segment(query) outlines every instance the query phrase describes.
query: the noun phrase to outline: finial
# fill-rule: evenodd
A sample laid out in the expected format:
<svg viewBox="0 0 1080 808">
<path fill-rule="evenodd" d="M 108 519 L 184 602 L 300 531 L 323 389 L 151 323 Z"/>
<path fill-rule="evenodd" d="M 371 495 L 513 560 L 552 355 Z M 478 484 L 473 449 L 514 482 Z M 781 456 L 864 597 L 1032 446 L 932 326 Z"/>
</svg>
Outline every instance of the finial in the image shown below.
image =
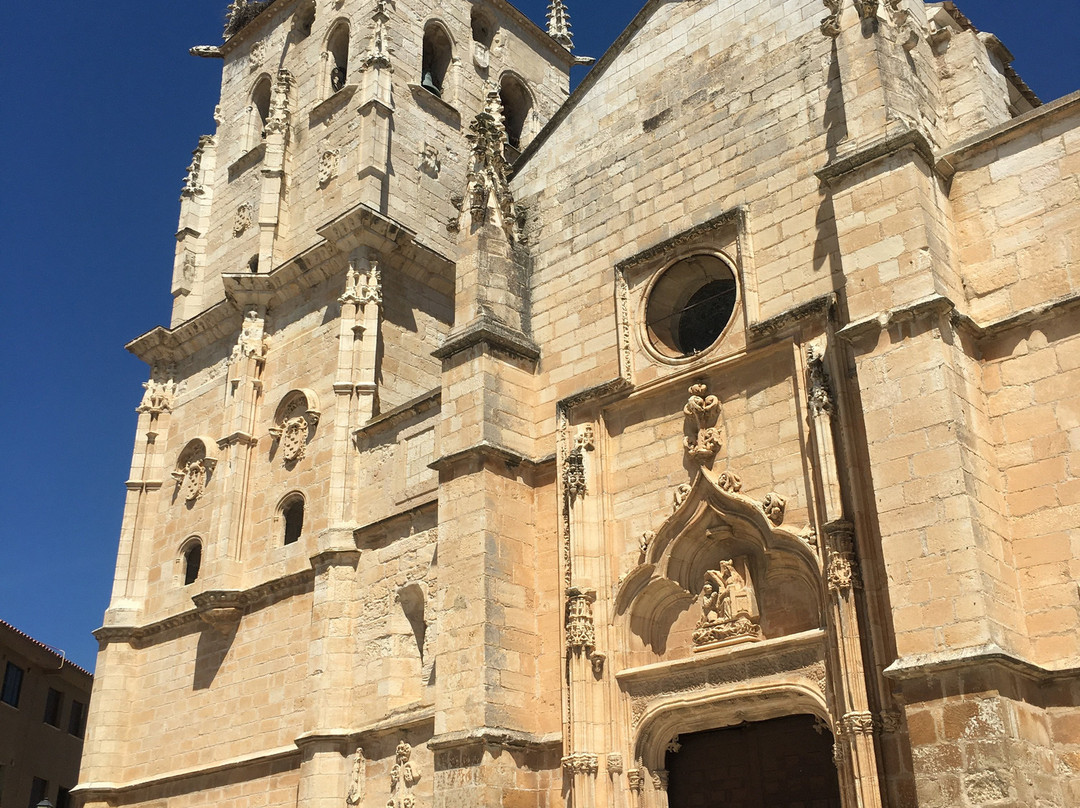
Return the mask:
<svg viewBox="0 0 1080 808">
<path fill-rule="evenodd" d="M 547 16 L 547 33 L 557 42 L 569 51 L 573 46 L 569 16 L 563 0 L 551 0 L 548 7 Z"/>
</svg>

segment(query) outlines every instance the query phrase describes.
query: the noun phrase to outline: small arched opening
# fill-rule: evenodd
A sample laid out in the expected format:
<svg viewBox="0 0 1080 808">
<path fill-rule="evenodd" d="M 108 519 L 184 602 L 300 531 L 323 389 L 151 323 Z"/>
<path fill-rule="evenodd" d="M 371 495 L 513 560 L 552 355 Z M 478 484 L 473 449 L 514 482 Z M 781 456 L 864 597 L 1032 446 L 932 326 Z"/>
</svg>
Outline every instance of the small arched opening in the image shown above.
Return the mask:
<svg viewBox="0 0 1080 808">
<path fill-rule="evenodd" d="M 330 95 L 342 89 L 347 82 L 350 33 L 349 26 L 346 21 L 340 21 L 334 27 L 327 41 L 326 60 L 328 71 L 328 85 Z"/>
<path fill-rule="evenodd" d="M 445 95 L 449 67 L 452 59 L 452 47 L 450 39 L 444 28 L 436 22 L 429 22 L 424 29 L 421 80 L 421 86 L 428 91 L 441 98 Z"/>
<path fill-rule="evenodd" d="M 272 83 L 269 75 L 262 75 L 254 86 L 251 97 L 250 114 L 249 148 L 255 148 L 266 136 L 266 125 L 269 119 L 272 93 Z"/>
<path fill-rule="evenodd" d="M 500 99 L 502 105 L 508 144 L 516 151 L 520 151 L 522 147 L 528 119 L 532 109 L 532 97 L 523 82 L 515 76 L 509 74 L 502 77 L 500 85 Z"/>
<path fill-rule="evenodd" d="M 291 494 L 282 501 L 280 513 L 282 536 L 282 544 L 287 545 L 295 543 L 299 540 L 303 532 L 305 512 L 305 501 L 300 493 Z"/>
<path fill-rule="evenodd" d="M 181 566 L 183 585 L 188 586 L 196 582 L 200 575 L 202 560 L 202 543 L 197 539 L 192 539 L 187 542 L 181 552 Z"/>
</svg>

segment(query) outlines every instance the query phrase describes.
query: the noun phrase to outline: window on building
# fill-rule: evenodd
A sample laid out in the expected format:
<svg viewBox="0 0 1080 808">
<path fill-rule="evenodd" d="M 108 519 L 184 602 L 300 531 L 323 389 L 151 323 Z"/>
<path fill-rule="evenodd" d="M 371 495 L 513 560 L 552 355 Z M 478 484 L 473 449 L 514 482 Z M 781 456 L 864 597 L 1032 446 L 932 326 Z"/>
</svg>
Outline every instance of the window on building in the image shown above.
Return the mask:
<svg viewBox="0 0 1080 808">
<path fill-rule="evenodd" d="M 452 49 L 449 37 L 441 25 L 434 23 L 429 23 L 425 29 L 423 38 L 422 75 L 421 85 L 430 92 L 439 97 L 443 97 L 447 73 L 452 59 Z"/>
<path fill-rule="evenodd" d="M 69 725 L 68 730 L 69 734 L 78 738 L 82 738 L 85 730 L 86 706 L 83 702 L 76 700 L 72 700 L 71 709 L 69 717 Z"/>
<path fill-rule="evenodd" d="M 34 777 L 32 781 L 30 799 L 28 804 L 28 808 L 35 808 L 42 800 L 46 799 L 48 787 L 48 781 L 38 777 Z"/>
<path fill-rule="evenodd" d="M 334 93 L 343 88 L 347 81 L 350 33 L 348 24 L 343 21 L 336 25 L 327 42 L 327 62 L 330 69 L 329 78 L 330 93 Z"/>
<path fill-rule="evenodd" d="M 737 299 L 737 286 L 734 272 L 728 263 L 717 255 L 699 254 L 680 259 L 670 266 L 658 277 L 648 295 L 645 314 L 647 331 L 653 348 L 662 355 L 674 359 L 694 356 L 710 348 L 720 337 L 732 319 Z"/>
<path fill-rule="evenodd" d="M 0 693 L 0 701 L 9 705 L 17 708 L 19 703 L 24 673 L 23 669 L 9 661 L 6 666 L 2 690 Z"/>
<path fill-rule="evenodd" d="M 72 803 L 69 789 L 62 787 L 58 788 L 57 800 L 55 808 L 71 808 Z"/>
<path fill-rule="evenodd" d="M 272 92 L 272 84 L 269 76 L 263 75 L 255 86 L 252 95 L 253 124 L 257 129 L 257 137 L 253 139 L 255 144 L 265 137 L 265 128 L 269 118 Z"/>
<path fill-rule="evenodd" d="M 183 553 L 184 581 L 185 586 L 192 584 L 198 579 L 201 566 L 201 559 L 202 551 L 201 544 L 197 541 L 191 544 Z"/>
<path fill-rule="evenodd" d="M 43 719 L 43 722 L 54 727 L 59 727 L 63 703 L 63 696 L 61 692 L 53 688 L 49 688 L 47 694 Z"/>
<path fill-rule="evenodd" d="M 521 150 L 522 138 L 528 118 L 532 108 L 532 101 L 531 96 L 522 82 L 512 75 L 505 75 L 502 80 L 500 86 L 500 99 L 502 104 L 507 140 L 510 146 L 516 150 Z"/>
<path fill-rule="evenodd" d="M 298 541 L 303 531 L 304 513 L 304 501 L 302 496 L 294 495 L 286 500 L 282 507 L 282 517 L 284 528 L 283 543 L 287 545 Z"/>
</svg>

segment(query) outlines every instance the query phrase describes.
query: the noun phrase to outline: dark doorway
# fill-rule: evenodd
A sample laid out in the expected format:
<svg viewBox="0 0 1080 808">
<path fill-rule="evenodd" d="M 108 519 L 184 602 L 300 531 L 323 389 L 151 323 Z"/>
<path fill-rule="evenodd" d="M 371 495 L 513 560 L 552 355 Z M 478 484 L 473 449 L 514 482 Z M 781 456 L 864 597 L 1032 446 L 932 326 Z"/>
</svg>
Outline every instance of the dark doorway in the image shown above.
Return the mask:
<svg viewBox="0 0 1080 808">
<path fill-rule="evenodd" d="M 814 716 L 798 715 L 715 730 L 679 735 L 678 752 L 667 752 L 666 764 L 669 774 L 669 808 L 837 808 L 841 805 L 837 775 L 832 756 L 833 737 L 829 731 L 820 726 Z"/>
</svg>

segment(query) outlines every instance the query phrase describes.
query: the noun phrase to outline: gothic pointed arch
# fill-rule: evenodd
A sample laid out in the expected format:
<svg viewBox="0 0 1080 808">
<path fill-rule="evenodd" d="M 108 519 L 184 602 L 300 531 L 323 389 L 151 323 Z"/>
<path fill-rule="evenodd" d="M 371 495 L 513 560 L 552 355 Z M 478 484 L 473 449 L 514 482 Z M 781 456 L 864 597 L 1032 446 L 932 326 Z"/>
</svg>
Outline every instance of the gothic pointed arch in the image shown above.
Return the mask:
<svg viewBox="0 0 1080 808">
<path fill-rule="evenodd" d="M 815 629 L 824 625 L 822 569 L 816 549 L 799 534 L 779 524 L 780 495 L 770 494 L 759 500 L 741 493 L 736 476 L 726 472 L 716 475 L 703 468 L 679 498 L 677 507 L 650 538 L 642 563 L 626 575 L 617 591 L 615 604 L 616 622 L 625 646 L 639 662 L 682 657 L 717 647 L 764 640 Z"/>
</svg>

